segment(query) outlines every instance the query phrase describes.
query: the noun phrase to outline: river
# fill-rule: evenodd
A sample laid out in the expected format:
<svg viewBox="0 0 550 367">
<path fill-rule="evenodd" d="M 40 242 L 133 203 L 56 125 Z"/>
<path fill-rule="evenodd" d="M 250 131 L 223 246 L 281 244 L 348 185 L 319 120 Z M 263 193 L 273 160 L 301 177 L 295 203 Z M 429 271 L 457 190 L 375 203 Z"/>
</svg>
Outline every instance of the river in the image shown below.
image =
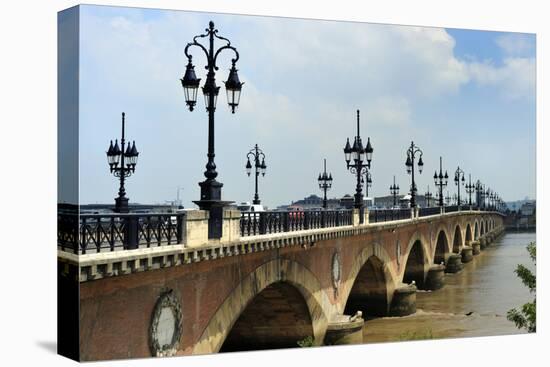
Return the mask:
<svg viewBox="0 0 550 367">
<path fill-rule="evenodd" d="M 514 323 L 507 320 L 506 316 L 508 309 L 520 307 L 524 303 L 532 301 L 533 297 L 514 272 L 517 264 L 525 264 L 531 271 L 535 269 L 526 249 L 526 245 L 535 240 L 535 233 L 507 233 L 493 243 L 470 262 L 464 265 L 464 270 L 456 274 L 445 274 L 445 287 L 436 291 L 418 291 L 417 296 L 417 313 L 404 317 L 386 317 L 366 320 L 363 332 L 364 343 L 394 341 L 418 338 L 442 338 L 480 336 L 490 336 L 525 333 L 525 331 L 517 329 Z"/>
</svg>

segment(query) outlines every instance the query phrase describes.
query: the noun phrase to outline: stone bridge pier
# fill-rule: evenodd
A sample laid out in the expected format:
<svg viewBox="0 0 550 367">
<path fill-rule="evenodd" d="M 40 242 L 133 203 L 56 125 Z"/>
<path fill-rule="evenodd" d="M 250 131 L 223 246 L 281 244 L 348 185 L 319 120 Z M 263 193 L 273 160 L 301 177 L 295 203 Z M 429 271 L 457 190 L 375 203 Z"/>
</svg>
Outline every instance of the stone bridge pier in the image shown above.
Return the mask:
<svg viewBox="0 0 550 367">
<path fill-rule="evenodd" d="M 402 316 L 416 312 L 416 289 L 437 290 L 445 285 L 445 272 L 456 272 L 503 232 L 503 221 L 500 213 L 469 210 L 386 222 L 358 224 L 355 219 L 351 225 L 240 237 L 230 226 L 238 224 L 237 216 L 228 213 L 227 230 L 233 235 L 216 243 L 211 242 L 197 231 L 208 226 L 208 215 L 195 216 L 191 227 L 195 233 L 182 244 L 95 254 L 78 255 L 59 253 L 60 277 L 76 274 L 79 291 L 80 324 L 79 347 L 81 360 L 88 360 L 211 353 L 229 351 L 296 347 L 298 342 L 309 341 L 316 345 L 362 342 L 363 318 L 374 316 Z"/>
</svg>

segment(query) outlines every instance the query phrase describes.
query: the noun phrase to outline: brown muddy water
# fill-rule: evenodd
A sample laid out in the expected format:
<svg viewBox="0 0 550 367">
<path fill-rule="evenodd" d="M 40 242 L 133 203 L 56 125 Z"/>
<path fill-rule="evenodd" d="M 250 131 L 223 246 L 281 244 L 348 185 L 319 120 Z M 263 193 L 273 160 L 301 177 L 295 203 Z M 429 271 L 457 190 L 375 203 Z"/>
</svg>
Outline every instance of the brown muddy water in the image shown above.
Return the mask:
<svg viewBox="0 0 550 367">
<path fill-rule="evenodd" d="M 520 307 L 524 303 L 532 301 L 533 297 L 514 272 L 517 264 L 523 264 L 534 270 L 534 266 L 529 257 L 525 246 L 536 239 L 535 233 L 506 233 L 478 255 L 471 262 L 464 265 L 464 269 L 459 274 L 445 274 L 445 287 L 436 291 L 418 291 L 417 296 L 417 313 L 404 317 L 388 317 L 372 319 L 365 322 L 363 333 L 363 343 L 370 343 L 405 340 L 415 336 L 419 338 L 446 338 L 480 336 L 490 336 L 525 333 L 505 318 L 508 309 Z"/>
</svg>

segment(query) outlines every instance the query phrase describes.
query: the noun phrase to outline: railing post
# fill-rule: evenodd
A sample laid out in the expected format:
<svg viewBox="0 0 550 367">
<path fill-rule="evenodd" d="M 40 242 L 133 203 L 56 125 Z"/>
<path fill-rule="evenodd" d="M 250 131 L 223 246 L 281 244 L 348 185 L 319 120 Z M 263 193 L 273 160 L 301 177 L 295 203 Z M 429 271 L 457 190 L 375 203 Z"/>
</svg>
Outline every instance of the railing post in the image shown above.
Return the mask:
<svg viewBox="0 0 550 367">
<path fill-rule="evenodd" d="M 304 211 L 304 220 L 303 229 L 305 230 L 309 229 L 310 225 L 309 221 L 311 220 L 311 213 L 307 211 Z"/>
<path fill-rule="evenodd" d="M 183 227 L 184 221 L 184 214 L 180 214 L 178 215 L 177 216 L 177 223 L 176 232 L 177 240 L 177 244 L 182 244 L 183 242 L 183 235 L 184 231 Z"/>
<path fill-rule="evenodd" d="M 87 224 L 86 223 L 86 217 L 82 217 L 82 225 L 81 232 L 82 230 L 81 237 L 81 243 L 80 243 L 82 254 L 86 254 L 87 241 L 86 228 Z"/>
<path fill-rule="evenodd" d="M 138 249 L 138 224 L 137 217 L 129 215 L 124 218 L 125 223 L 124 246 L 125 249 Z"/>
<path fill-rule="evenodd" d="M 285 212 L 283 215 L 283 230 L 284 232 L 288 232 L 289 230 L 289 217 L 291 213 L 289 212 Z"/>
<path fill-rule="evenodd" d="M 266 218 L 267 212 L 260 212 L 259 215 L 259 234 L 265 234 L 267 233 L 266 228 L 267 230 L 267 225 L 266 227 L 267 222 Z"/>
<path fill-rule="evenodd" d="M 322 210 L 321 213 L 321 228 L 325 228 L 326 226 L 326 210 Z"/>
</svg>

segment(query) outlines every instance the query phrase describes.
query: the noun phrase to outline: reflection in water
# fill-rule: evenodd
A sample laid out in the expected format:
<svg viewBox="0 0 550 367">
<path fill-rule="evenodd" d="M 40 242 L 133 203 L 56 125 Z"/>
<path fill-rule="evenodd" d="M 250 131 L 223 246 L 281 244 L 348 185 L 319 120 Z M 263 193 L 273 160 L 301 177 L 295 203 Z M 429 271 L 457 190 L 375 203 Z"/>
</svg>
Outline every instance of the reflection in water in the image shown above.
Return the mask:
<svg viewBox="0 0 550 367">
<path fill-rule="evenodd" d="M 432 292 L 418 291 L 417 296 L 417 313 L 404 317 L 385 317 L 366 321 L 363 332 L 365 343 L 392 341 L 399 340 L 405 333 L 423 335 L 431 333 L 435 338 L 502 335 L 524 333 L 525 331 L 517 329 L 514 324 L 506 319 L 506 314 L 509 309 L 518 307 L 532 300 L 532 296 L 514 272 L 517 264 L 523 264 L 535 270 L 525 246 L 530 242 L 535 241 L 535 233 L 507 233 L 475 257 L 473 261 L 464 265 L 464 270 L 456 274 L 445 274 L 445 288 Z"/>
</svg>

